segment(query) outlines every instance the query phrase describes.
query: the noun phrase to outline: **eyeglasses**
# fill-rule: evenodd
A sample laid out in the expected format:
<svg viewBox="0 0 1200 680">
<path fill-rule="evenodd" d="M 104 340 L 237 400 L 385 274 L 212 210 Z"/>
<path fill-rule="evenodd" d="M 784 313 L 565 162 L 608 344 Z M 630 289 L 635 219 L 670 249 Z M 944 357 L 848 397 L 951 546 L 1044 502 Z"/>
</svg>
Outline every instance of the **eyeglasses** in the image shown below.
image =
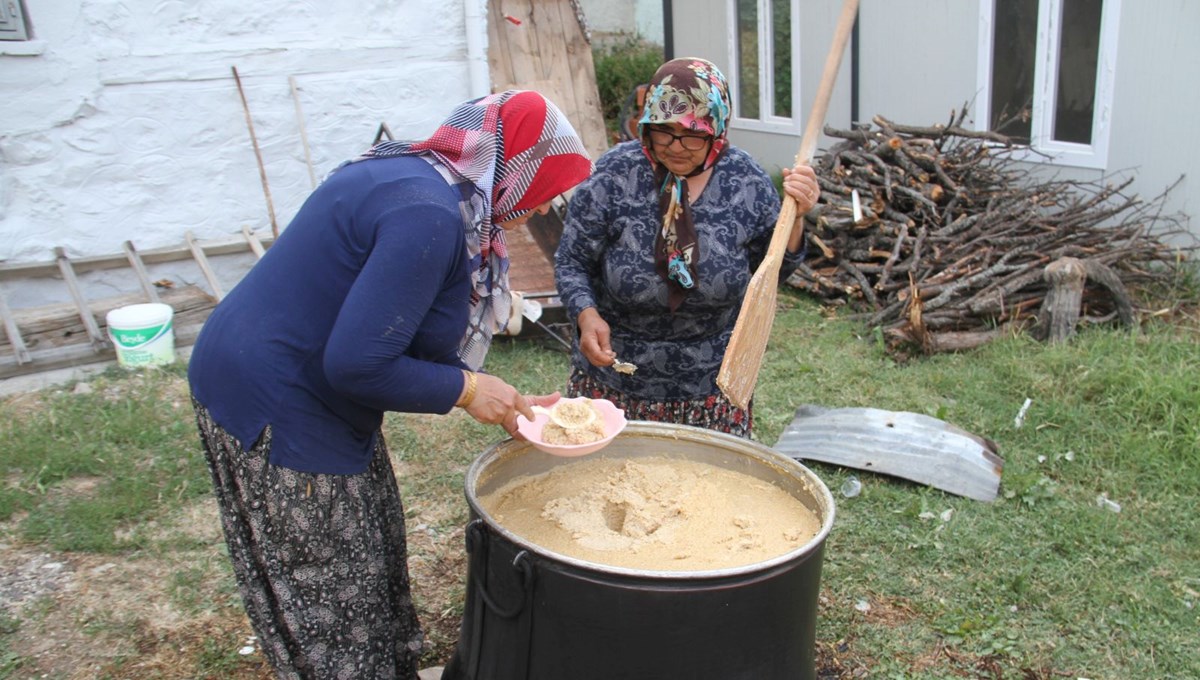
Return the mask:
<svg viewBox="0 0 1200 680">
<path fill-rule="evenodd" d="M 688 135 L 677 135 L 665 130 L 657 129 L 651 129 L 648 133 L 650 140 L 655 146 L 668 147 L 676 140 L 680 141 L 681 146 L 686 150 L 693 151 L 704 149 L 711 140 L 710 136 Z"/>
</svg>

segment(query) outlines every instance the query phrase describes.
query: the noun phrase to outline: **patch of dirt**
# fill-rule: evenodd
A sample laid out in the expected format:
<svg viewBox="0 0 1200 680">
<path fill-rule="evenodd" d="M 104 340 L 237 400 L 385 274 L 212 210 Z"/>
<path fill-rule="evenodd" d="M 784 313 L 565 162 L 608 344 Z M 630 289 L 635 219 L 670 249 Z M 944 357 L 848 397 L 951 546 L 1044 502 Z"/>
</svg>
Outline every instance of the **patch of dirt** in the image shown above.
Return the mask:
<svg viewBox="0 0 1200 680">
<path fill-rule="evenodd" d="M 53 595 L 73 583 L 74 570 L 72 565 L 48 553 L 14 548 L 0 543 L 0 611 L 10 618 L 16 618 L 26 606 L 40 598 Z"/>
<path fill-rule="evenodd" d="M 90 678 L 269 678 L 273 676 L 259 654 L 237 654 L 252 633 L 229 574 L 214 501 L 207 499 L 160 523 L 155 533 L 192 539 L 203 548 L 164 554 L 110 555 L 42 552 L 0 543 L 0 600 L 8 617 L 21 625 L 5 642 L 19 659 L 19 677 Z"/>
<path fill-rule="evenodd" d="M 226 554 L 215 502 L 210 496 L 192 504 L 172 516 L 138 526 L 154 540 L 202 546 L 198 549 L 162 554 L 103 555 L 74 553 L 51 553 L 0 542 L 0 612 L 21 625 L 6 643 L 21 660 L 17 677 L 92 678 L 202 678 L 265 679 L 274 677 L 251 639 L 253 633 L 236 590 Z M 442 665 L 448 660 L 458 639 L 466 571 L 463 529 L 439 530 L 461 499 L 446 499 L 425 507 L 410 503 L 408 523 L 409 566 L 414 598 L 427 640 L 426 665 Z M 88 493 L 88 479 L 75 480 L 66 493 Z"/>
</svg>

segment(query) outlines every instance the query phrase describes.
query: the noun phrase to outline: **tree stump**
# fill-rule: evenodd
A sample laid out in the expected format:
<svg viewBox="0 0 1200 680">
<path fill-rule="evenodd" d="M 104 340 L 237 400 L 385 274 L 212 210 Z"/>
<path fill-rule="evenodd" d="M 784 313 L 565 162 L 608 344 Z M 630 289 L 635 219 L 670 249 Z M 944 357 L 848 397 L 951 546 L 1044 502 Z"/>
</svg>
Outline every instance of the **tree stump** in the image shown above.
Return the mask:
<svg viewBox="0 0 1200 680">
<path fill-rule="evenodd" d="M 1086 276 L 1086 269 L 1083 262 L 1077 258 L 1065 257 L 1050 263 L 1045 269 L 1043 276 L 1049 288 L 1039 314 L 1039 327 L 1045 335 L 1045 339 L 1052 344 L 1067 340 L 1073 335 L 1080 316 L 1082 298 Z"/>
</svg>

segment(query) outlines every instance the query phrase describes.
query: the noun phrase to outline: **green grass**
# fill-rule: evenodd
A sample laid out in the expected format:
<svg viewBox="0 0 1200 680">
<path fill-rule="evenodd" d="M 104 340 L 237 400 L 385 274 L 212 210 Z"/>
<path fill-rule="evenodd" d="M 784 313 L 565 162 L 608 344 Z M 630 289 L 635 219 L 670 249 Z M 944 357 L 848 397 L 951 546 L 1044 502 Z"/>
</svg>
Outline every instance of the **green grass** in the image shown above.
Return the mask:
<svg viewBox="0 0 1200 680">
<path fill-rule="evenodd" d="M 91 383 L 87 395 L 63 389 L 47 396 L 43 408 L 7 418 L 0 410 L 0 440 L 8 443 L 2 466 L 9 483 L 0 488 L 0 522 L 21 513 L 16 534 L 24 541 L 43 544 L 60 551 L 118 552 L 144 546 L 147 538 L 138 528 L 139 521 L 165 512 L 209 491 L 209 481 L 199 449 L 186 392 L 180 389 L 181 366 L 130 375 L 113 370 Z"/>
<path fill-rule="evenodd" d="M 936 356 L 903 365 L 895 364 L 870 339 L 855 340 L 856 329 L 822 319 L 815 308 L 792 299 L 795 308 L 780 317 L 771 343 L 775 357 L 764 370 L 758 394 L 775 395 L 758 414 L 759 433 L 771 442 L 797 405 L 867 406 L 932 414 L 996 442 L 1006 463 L 1000 500 L 986 505 L 890 478 L 814 464 L 814 469 L 835 490 L 853 473 L 865 484 L 861 497 L 839 500 L 837 521 L 827 547 L 824 581 L 828 594 L 819 635 L 827 640 L 852 640 L 851 647 L 875 659 L 871 669 L 882 677 L 943 677 L 985 660 L 1005 678 L 1048 669 L 1095 678 L 1199 678 L 1197 595 L 1200 583 L 1200 522 L 1193 508 L 1200 484 L 1200 347 L 1194 338 L 1157 325 L 1136 333 L 1092 329 L 1065 345 L 1048 347 L 1021 337 L 1005 338 L 970 354 Z M 853 606 L 861 600 L 904 613 L 904 623 L 876 622 Z M 930 657 L 939 642 L 968 661 Z M 1120 503 L 1119 514 L 1096 505 L 1100 493 Z M 1013 421 L 1025 398 L 1033 400 L 1021 429 Z"/>
<path fill-rule="evenodd" d="M 844 678 L 860 669 L 875 678 L 1146 678 L 1178 680 L 1200 677 L 1200 521 L 1195 510 L 1200 481 L 1200 347 L 1194 330 L 1152 323 L 1137 332 L 1087 329 L 1069 343 L 1049 347 L 1022 336 L 1002 338 L 976 351 L 898 362 L 885 351 L 874 333 L 835 317 L 802 295 L 784 291 L 755 402 L 756 438 L 771 444 L 801 405 L 864 406 L 929 414 L 996 442 L 1005 463 L 1000 499 L 986 504 L 889 477 L 814 463 L 812 468 L 836 494 L 838 516 L 826 546 L 818 636 L 823 661 L 836 660 Z M 17 399 L 0 405 L 4 484 L 0 496 L 10 542 L 39 549 L 107 553 L 115 560 L 194 553 L 198 539 L 166 530 L 173 514 L 210 493 L 179 368 L 142 374 L 110 373 L 91 383 L 92 394 L 46 393 L 36 409 Z M 459 416 L 444 418 L 390 414 L 385 425 L 411 521 L 431 523 L 440 532 L 452 532 L 466 517 L 461 478 L 472 459 L 499 439 L 499 431 Z M 494 346 L 487 368 L 531 394 L 561 389 L 567 373 L 565 353 L 547 344 L 501 339 Z M 191 617 L 237 609 L 228 567 L 189 558 L 168 576 L 166 605 Z M 239 665 L 235 642 L 214 637 L 191 650 L 192 667 L 182 673 L 218 676 Z M 20 617 L 0 620 L 0 678 L 15 677 L 31 663 L 13 650 Z M 836 492 L 851 475 L 863 482 L 862 495 L 845 499 Z M 1121 505 L 1118 513 L 1096 504 L 1101 493 Z M 1026 398 L 1032 402 L 1020 429 L 1013 420 Z M 452 643 L 452 630 L 437 632 L 443 648 Z M 106 635 L 120 635 L 119 626 L 108 623 Z M 460 582 L 446 587 L 461 598 Z M 120 661 L 137 668 L 137 656 Z"/>
</svg>

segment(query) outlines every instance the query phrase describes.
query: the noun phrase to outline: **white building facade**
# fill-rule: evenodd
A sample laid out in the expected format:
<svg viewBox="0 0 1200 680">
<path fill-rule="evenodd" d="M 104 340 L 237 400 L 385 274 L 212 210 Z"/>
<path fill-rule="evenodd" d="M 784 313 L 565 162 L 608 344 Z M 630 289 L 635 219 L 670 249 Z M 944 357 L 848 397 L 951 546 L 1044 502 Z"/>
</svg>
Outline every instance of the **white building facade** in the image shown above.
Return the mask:
<svg viewBox="0 0 1200 680">
<path fill-rule="evenodd" d="M 384 123 L 397 139 L 428 135 L 456 103 L 489 92 L 484 0 L 450 0 L 445 2 L 353 0 L 317 4 L 280 1 L 167 3 L 138 0 L 59 0 L 12 4 L 0 21 L 0 165 L 0 264 L 47 261 L 59 246 L 72 258 L 119 252 L 126 239 L 143 249 L 177 245 L 189 231 L 198 239 L 215 239 L 253 229 L 284 228 L 320 177 L 369 146 Z M 7 298 L 13 308 L 42 303 L 40 298 L 9 287 Z M 258 143 L 256 156 L 247 115 Z"/>
</svg>

